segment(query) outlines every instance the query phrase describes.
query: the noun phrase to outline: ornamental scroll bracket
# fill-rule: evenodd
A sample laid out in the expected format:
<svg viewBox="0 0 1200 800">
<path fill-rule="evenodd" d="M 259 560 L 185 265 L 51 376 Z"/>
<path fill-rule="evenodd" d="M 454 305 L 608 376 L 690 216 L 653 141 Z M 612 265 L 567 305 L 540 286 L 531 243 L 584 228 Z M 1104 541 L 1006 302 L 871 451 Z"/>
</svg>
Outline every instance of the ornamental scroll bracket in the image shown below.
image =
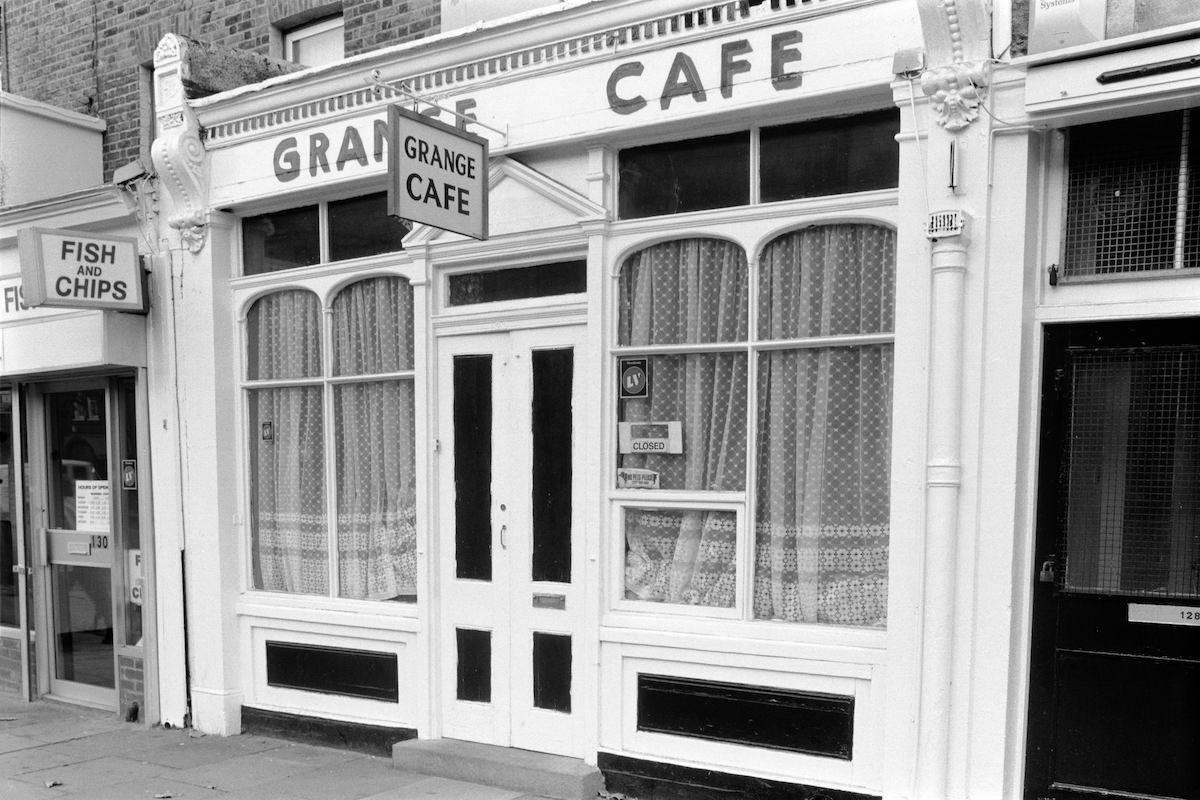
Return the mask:
<svg viewBox="0 0 1200 800">
<path fill-rule="evenodd" d="M 929 97 L 940 124 L 949 131 L 961 131 L 978 117 L 980 106 L 986 101 L 992 73 L 991 46 L 991 3 L 977 0 L 917 0 L 928 66 L 922 75 L 921 84 L 923 92 Z"/>
<path fill-rule="evenodd" d="M 163 131 L 152 147 L 152 156 L 156 169 L 171 200 L 172 209 L 167 218 L 168 225 L 179 232 L 182 242 L 190 252 L 197 253 L 203 248 L 207 235 L 207 209 L 204 204 L 207 193 L 207 183 L 204 177 L 204 149 L 197 130 L 180 119 L 170 119 L 171 115 L 163 115 L 158 119 Z"/>
<path fill-rule="evenodd" d="M 208 233 L 208 184 L 205 172 L 205 152 L 200 137 L 199 125 L 187 103 L 184 85 L 188 70 L 188 41 L 169 33 L 161 41 L 155 52 L 155 85 L 158 135 L 151 148 L 151 155 L 169 202 L 168 225 L 178 231 L 182 243 L 193 255 L 203 249 Z"/>
</svg>

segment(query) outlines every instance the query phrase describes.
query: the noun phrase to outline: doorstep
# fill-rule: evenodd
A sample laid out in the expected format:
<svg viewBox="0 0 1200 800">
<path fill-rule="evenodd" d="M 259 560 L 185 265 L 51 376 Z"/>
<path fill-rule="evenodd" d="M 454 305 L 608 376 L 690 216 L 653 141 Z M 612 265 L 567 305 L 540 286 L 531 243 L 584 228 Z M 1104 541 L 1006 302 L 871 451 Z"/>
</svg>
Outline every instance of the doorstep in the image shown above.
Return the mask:
<svg viewBox="0 0 1200 800">
<path fill-rule="evenodd" d="M 401 741 L 392 748 L 393 767 L 406 771 L 501 787 L 560 800 L 595 800 L 604 785 L 599 770 L 579 759 L 513 748 L 508 748 L 450 739 Z"/>
</svg>

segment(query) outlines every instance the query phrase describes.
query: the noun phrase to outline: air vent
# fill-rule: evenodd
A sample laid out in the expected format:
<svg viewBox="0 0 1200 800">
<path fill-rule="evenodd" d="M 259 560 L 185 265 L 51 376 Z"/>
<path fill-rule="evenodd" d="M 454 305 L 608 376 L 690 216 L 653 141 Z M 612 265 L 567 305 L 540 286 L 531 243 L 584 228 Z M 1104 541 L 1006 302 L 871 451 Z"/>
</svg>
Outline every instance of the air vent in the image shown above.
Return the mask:
<svg viewBox="0 0 1200 800">
<path fill-rule="evenodd" d="M 927 220 L 926 229 L 927 238 L 934 239 L 945 238 L 964 235 L 966 225 L 966 216 L 963 211 L 956 210 L 931 211 Z"/>
</svg>

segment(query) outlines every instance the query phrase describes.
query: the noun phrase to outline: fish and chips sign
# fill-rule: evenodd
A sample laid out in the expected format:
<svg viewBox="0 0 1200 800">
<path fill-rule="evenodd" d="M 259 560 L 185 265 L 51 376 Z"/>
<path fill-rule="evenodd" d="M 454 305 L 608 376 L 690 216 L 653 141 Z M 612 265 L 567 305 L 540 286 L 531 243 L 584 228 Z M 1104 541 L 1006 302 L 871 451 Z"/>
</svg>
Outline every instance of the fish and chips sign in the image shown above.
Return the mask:
<svg viewBox="0 0 1200 800">
<path fill-rule="evenodd" d="M 389 213 L 403 219 L 426 224 L 481 240 L 488 238 L 488 140 L 393 104 L 389 113 Z"/>
<path fill-rule="evenodd" d="M 77 231 L 37 228 L 28 228 L 17 232 L 22 281 L 22 301 L 27 306 L 51 306 L 122 311 L 146 313 L 146 296 L 143 272 L 136 239 L 127 237 L 99 236 Z"/>
</svg>

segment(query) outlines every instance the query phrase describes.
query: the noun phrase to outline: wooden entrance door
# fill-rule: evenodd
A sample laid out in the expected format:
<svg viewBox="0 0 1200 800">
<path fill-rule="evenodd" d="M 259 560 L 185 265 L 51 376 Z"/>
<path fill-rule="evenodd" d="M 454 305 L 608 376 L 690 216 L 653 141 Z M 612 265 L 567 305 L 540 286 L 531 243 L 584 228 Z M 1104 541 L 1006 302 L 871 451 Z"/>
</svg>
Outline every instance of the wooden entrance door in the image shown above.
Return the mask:
<svg viewBox="0 0 1200 800">
<path fill-rule="evenodd" d="M 1049 327 L 1045 339 L 1041 458 L 1034 584 L 1033 630 L 1025 793 L 1027 798 L 1082 798 L 1087 797 L 1200 798 L 1200 320 Z"/>
<path fill-rule="evenodd" d="M 580 458 L 574 413 L 580 380 L 576 359 L 582 328 L 550 327 L 541 329 L 444 337 L 439 343 L 439 583 L 438 588 L 443 734 L 448 737 L 574 756 L 580 756 L 578 693 L 580 638 L 583 628 L 581 504 L 577 493 Z"/>
</svg>

